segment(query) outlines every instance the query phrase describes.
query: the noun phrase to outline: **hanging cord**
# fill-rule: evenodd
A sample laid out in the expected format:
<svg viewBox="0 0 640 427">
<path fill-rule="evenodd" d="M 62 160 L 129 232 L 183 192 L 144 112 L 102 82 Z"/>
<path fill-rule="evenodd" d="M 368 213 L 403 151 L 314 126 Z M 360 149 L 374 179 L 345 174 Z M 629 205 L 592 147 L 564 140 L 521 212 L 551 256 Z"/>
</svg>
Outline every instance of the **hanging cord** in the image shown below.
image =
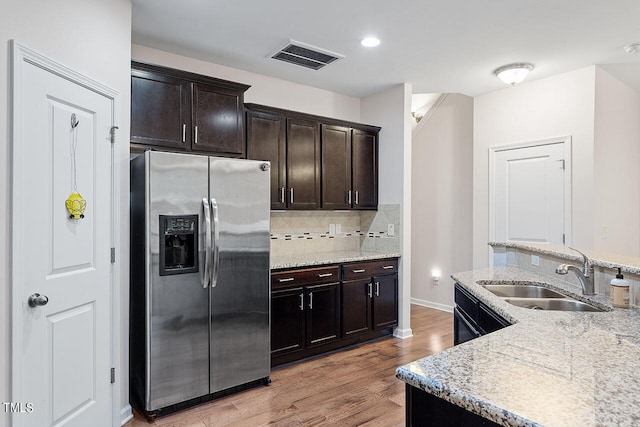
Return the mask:
<svg viewBox="0 0 640 427">
<path fill-rule="evenodd" d="M 78 136 L 77 126 L 80 124 L 76 117 L 75 113 L 72 113 L 71 120 L 71 139 L 70 143 L 71 157 L 72 162 L 71 167 L 72 176 L 73 184 L 73 192 L 76 193 L 78 192 L 77 187 L 77 174 L 76 155 Z"/>
</svg>

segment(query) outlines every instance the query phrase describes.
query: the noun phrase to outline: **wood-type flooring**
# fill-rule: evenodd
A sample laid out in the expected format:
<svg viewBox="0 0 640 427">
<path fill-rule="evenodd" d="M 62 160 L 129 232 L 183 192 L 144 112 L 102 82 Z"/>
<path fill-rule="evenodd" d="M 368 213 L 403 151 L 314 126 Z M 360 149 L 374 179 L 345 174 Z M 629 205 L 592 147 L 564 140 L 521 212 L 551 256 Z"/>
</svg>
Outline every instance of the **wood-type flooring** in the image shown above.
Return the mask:
<svg viewBox="0 0 640 427">
<path fill-rule="evenodd" d="M 384 427 L 405 425 L 405 383 L 395 378 L 395 370 L 399 366 L 453 346 L 453 316 L 449 313 L 412 305 L 411 314 L 412 337 L 406 339 L 388 338 L 310 360 L 272 369 L 271 375 L 272 383 L 267 386 L 261 386 L 208 402 L 192 408 L 162 417 L 150 422 L 134 411 L 135 417 L 124 427 L 154 427 L 274 426 L 379 426 Z"/>
</svg>

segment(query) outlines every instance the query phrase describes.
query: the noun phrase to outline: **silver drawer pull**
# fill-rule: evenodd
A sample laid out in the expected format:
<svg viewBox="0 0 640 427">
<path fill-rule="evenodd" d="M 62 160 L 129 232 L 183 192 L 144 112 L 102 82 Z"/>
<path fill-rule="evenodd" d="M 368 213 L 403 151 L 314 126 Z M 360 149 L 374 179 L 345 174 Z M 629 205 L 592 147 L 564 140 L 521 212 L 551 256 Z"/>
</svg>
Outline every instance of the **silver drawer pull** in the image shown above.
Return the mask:
<svg viewBox="0 0 640 427">
<path fill-rule="evenodd" d="M 392 269 L 395 267 L 392 265 L 388 265 L 390 266 L 382 266 L 381 268 L 386 270 L 387 269 Z"/>
<path fill-rule="evenodd" d="M 358 269 L 356 270 L 352 270 L 353 273 L 363 273 L 367 271 L 364 269 Z"/>
<path fill-rule="evenodd" d="M 289 278 L 287 278 L 279 279 L 280 284 L 281 283 L 286 282 L 290 282 L 295 280 L 295 278 L 291 277 Z"/>
<path fill-rule="evenodd" d="M 324 273 L 322 274 L 318 274 L 319 279 L 320 278 L 330 277 L 334 274 L 332 273 Z"/>
</svg>

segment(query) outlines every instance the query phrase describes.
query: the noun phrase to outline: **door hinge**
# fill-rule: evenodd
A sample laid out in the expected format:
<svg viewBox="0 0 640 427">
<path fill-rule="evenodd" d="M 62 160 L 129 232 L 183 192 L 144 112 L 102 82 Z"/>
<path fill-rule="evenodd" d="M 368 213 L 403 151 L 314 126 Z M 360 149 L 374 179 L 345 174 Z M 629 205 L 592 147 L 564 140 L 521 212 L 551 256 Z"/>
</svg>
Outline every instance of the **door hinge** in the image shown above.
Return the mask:
<svg viewBox="0 0 640 427">
<path fill-rule="evenodd" d="M 112 126 L 110 130 L 110 140 L 111 144 L 115 144 L 115 130 L 120 128 L 117 127 L 119 126 Z"/>
<path fill-rule="evenodd" d="M 110 380 L 112 384 L 115 383 L 115 368 L 113 368 L 115 367 L 111 368 L 111 374 L 110 372 L 111 377 Z"/>
<path fill-rule="evenodd" d="M 565 170 L 565 160 L 563 159 L 559 160 L 558 160 L 561 164 L 561 169 L 564 170 Z"/>
<path fill-rule="evenodd" d="M 562 238 L 562 242 L 564 246 L 565 243 L 565 234 L 563 233 Z"/>
<path fill-rule="evenodd" d="M 111 256 L 111 263 L 115 263 L 116 259 L 116 256 L 115 247 L 112 247 L 110 252 Z"/>
</svg>

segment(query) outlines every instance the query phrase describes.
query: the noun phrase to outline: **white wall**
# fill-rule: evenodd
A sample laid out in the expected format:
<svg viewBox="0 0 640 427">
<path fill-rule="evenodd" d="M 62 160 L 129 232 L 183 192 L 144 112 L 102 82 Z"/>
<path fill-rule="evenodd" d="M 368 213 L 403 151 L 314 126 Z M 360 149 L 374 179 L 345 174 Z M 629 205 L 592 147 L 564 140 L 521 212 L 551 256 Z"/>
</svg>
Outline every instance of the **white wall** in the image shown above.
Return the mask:
<svg viewBox="0 0 640 427">
<path fill-rule="evenodd" d="M 598 66 L 596 70 L 595 103 L 595 146 L 594 157 L 595 195 L 594 249 L 600 252 L 613 252 L 633 256 L 640 256 L 640 93 L 619 81 Z M 607 237 L 603 238 L 603 226 L 607 226 Z"/>
<path fill-rule="evenodd" d="M 593 249 L 594 199 L 594 139 L 595 65 L 586 68 L 519 85 L 476 97 L 474 103 L 473 204 L 473 268 L 485 267 L 489 264 L 488 229 L 488 150 L 490 146 L 546 139 L 552 137 L 572 135 L 572 166 L 573 170 L 572 221 L 573 245 L 578 248 Z"/>
<path fill-rule="evenodd" d="M 401 239 L 400 243 L 402 256 L 399 268 L 399 324 L 395 334 L 400 337 L 407 337 L 412 335 L 410 324 L 411 272 L 411 169 L 411 86 L 407 84 L 402 84 L 363 99 L 361 103 L 361 116 L 363 121 L 381 126 L 379 149 L 379 204 L 399 204 L 401 213 L 400 227 Z"/>
<path fill-rule="evenodd" d="M 111 87 L 120 93 L 118 109 L 117 163 L 120 170 L 120 215 L 122 228 L 119 232 L 120 283 L 122 292 L 122 303 L 125 308 L 128 297 L 128 157 L 130 86 L 131 7 L 130 0 L 64 0 L 53 2 L 37 0 L 24 0 L 17 2 L 4 2 L 0 19 L 0 130 L 0 210 L 3 214 L 0 227 L 0 402 L 10 402 L 10 330 L 10 262 L 9 255 L 10 241 L 9 214 L 10 180 L 9 105 L 10 80 L 9 40 L 13 39 L 26 46 Z M 119 382 L 122 407 L 128 406 L 128 363 L 126 350 L 128 338 L 128 324 L 122 324 L 120 329 L 123 347 Z M 0 425 L 9 426 L 8 415 L 0 409 Z M 116 327 L 121 325 L 116 318 Z"/>
<path fill-rule="evenodd" d="M 360 99 L 347 96 L 328 91 L 238 69 L 228 67 L 134 44 L 131 48 L 133 60 L 151 63 L 250 85 L 252 86 L 245 94 L 245 102 L 261 104 L 290 110 L 353 121 L 360 122 Z"/>
<path fill-rule="evenodd" d="M 413 135 L 412 162 L 412 238 L 411 253 L 414 260 L 411 270 L 411 298 L 415 303 L 441 309 L 453 310 L 453 283 L 449 276 L 453 273 L 472 269 L 473 179 L 473 98 L 457 94 L 449 94 L 420 122 Z M 441 271 L 441 278 L 437 283 L 432 280 L 432 270 L 435 268 Z"/>
</svg>

